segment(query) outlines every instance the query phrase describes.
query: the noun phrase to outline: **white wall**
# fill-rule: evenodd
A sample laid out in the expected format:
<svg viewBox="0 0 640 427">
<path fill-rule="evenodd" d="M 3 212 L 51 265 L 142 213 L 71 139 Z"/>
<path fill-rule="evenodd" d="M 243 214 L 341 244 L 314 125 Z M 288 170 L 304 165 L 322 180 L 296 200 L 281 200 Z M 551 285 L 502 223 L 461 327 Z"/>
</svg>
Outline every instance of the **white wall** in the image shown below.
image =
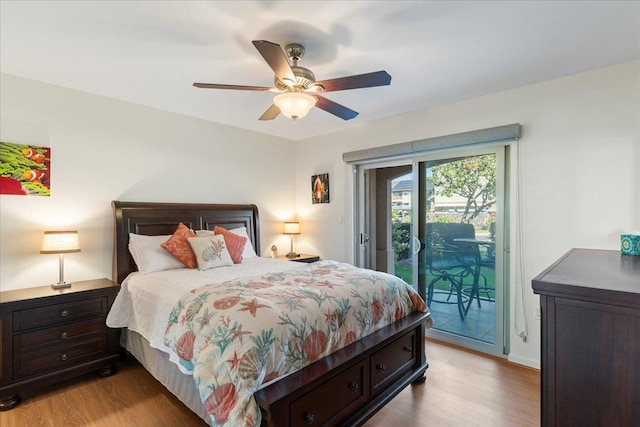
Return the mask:
<svg viewBox="0 0 640 427">
<path fill-rule="evenodd" d="M 515 123 L 522 124 L 522 137 L 518 144 L 521 155 L 524 199 L 525 305 L 529 334 L 526 343 L 510 331 L 511 352 L 509 357 L 511 361 L 539 367 L 540 324 L 533 317 L 533 309 L 540 299 L 531 291 L 530 280 L 572 247 L 619 249 L 619 236 L 622 231 L 640 228 L 640 60 L 439 107 L 383 120 L 356 128 L 303 141 L 297 147 L 297 207 L 304 231 L 297 248 L 302 252 L 318 253 L 324 258 L 352 261 L 353 245 L 351 238 L 352 192 L 350 168 L 340 160 L 343 152 Z M 330 174 L 331 204 L 312 205 L 310 199 L 310 175 L 325 172 Z M 511 279 L 511 325 L 514 321 L 514 275 Z M 376 98 L 371 91 L 372 102 L 384 102 L 384 98 Z"/>
<path fill-rule="evenodd" d="M 341 161 L 343 152 L 519 122 L 524 133 L 519 143 L 523 161 L 525 278 L 529 339 L 525 344 L 511 332 L 511 360 L 539 367 L 540 324 L 533 319 L 533 308 L 539 299 L 530 290 L 531 279 L 571 247 L 618 249 L 620 231 L 640 228 L 640 60 L 432 109 L 399 116 L 330 135 L 293 142 L 2 74 L 0 82 L 0 141 L 52 147 L 52 197 L 0 195 L 0 290 L 43 285 L 57 280 L 57 257 L 38 254 L 42 230 L 66 227 L 80 230 L 82 253 L 67 255 L 65 276 L 69 281 L 111 276 L 112 240 L 111 200 L 241 203 L 255 203 L 260 207 L 262 254 L 275 242 L 282 253 L 288 251 L 289 240 L 281 234 L 281 220 L 297 215 L 302 222 L 302 235 L 297 237 L 296 250 L 338 260 L 352 261 L 352 196 L 350 168 Z M 310 175 L 330 173 L 331 204 L 310 204 Z"/>
<path fill-rule="evenodd" d="M 260 211 L 262 253 L 267 255 L 272 244 L 276 243 L 283 254 L 288 250 L 289 240 L 281 235 L 281 221 L 295 214 L 294 169 L 294 147 L 292 142 L 234 128 L 8 75 L 2 73 L 0 83 L 0 141 L 52 147 L 51 197 L 0 195 L 0 290 L 46 285 L 58 280 L 58 256 L 38 254 L 43 230 L 67 228 L 79 230 L 82 252 L 65 256 L 65 280 L 72 281 L 111 276 L 113 234 L 111 200 L 222 203 L 256 203 Z"/>
</svg>

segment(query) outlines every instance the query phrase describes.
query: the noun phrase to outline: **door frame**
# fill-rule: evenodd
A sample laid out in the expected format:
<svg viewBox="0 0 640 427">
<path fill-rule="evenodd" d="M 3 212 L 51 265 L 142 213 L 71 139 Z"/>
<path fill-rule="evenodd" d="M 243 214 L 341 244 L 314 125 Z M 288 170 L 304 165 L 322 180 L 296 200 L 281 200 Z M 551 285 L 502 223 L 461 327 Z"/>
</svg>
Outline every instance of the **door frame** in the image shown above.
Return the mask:
<svg viewBox="0 0 640 427">
<path fill-rule="evenodd" d="M 370 170 L 375 169 L 387 168 L 401 166 L 412 166 L 412 159 L 407 157 L 395 159 L 371 162 L 362 162 L 353 165 L 354 169 L 354 182 L 355 193 L 353 213 L 354 223 L 354 231 L 353 240 L 354 244 L 353 253 L 354 265 L 359 267 L 375 269 L 376 264 L 375 259 L 376 257 L 375 248 L 371 249 L 370 242 L 375 242 L 376 234 L 375 229 L 371 229 L 371 225 L 376 219 L 376 214 L 375 209 L 371 209 L 371 204 L 375 205 L 375 189 L 370 188 L 370 181 L 368 175 Z M 363 235 L 368 236 L 368 242 L 364 240 Z"/>
</svg>

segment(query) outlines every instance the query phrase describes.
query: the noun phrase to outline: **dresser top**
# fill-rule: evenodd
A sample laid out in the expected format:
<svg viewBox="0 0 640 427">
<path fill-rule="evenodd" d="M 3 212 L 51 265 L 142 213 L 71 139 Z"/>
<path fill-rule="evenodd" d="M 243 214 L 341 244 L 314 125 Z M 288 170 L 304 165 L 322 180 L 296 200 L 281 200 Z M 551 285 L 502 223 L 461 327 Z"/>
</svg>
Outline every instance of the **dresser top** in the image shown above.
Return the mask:
<svg viewBox="0 0 640 427">
<path fill-rule="evenodd" d="M 640 299 L 640 256 L 622 255 L 619 251 L 611 250 L 583 249 L 571 249 L 569 252 L 535 278 L 532 281 L 534 292 L 544 294 L 583 293 L 594 296 L 596 292 L 612 294 L 624 293 L 616 298 L 625 298 Z"/>
</svg>

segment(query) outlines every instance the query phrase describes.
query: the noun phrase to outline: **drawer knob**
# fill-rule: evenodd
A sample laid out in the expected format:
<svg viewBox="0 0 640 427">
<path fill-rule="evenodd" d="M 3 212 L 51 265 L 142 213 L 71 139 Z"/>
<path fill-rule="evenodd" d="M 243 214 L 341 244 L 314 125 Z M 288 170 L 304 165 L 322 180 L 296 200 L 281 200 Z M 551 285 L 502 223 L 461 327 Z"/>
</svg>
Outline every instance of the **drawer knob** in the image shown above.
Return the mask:
<svg viewBox="0 0 640 427">
<path fill-rule="evenodd" d="M 60 360 L 64 361 L 68 359 L 68 354 L 66 353 L 62 353 L 60 356 Z"/>
<path fill-rule="evenodd" d="M 67 309 L 63 309 L 60 313 L 60 316 L 63 317 L 67 317 L 69 315 L 69 311 Z"/>
<path fill-rule="evenodd" d="M 68 334 L 69 335 L 67 331 L 63 331 L 62 333 L 61 331 L 60 337 L 61 339 L 65 339 L 68 338 Z"/>
<path fill-rule="evenodd" d="M 412 351 L 412 347 L 410 346 L 404 346 L 403 349 L 406 353 L 407 352 L 411 353 Z"/>
<path fill-rule="evenodd" d="M 314 417 L 313 413 L 309 412 L 305 412 L 303 415 L 303 417 L 304 421 L 308 424 L 313 424 L 314 422 Z"/>
<path fill-rule="evenodd" d="M 357 392 L 359 389 L 359 385 L 358 383 L 350 382 L 349 384 L 349 388 L 353 391 Z"/>
<path fill-rule="evenodd" d="M 382 372 L 385 372 L 386 371 L 386 367 L 382 364 L 377 364 L 376 367 L 376 369 Z"/>
</svg>

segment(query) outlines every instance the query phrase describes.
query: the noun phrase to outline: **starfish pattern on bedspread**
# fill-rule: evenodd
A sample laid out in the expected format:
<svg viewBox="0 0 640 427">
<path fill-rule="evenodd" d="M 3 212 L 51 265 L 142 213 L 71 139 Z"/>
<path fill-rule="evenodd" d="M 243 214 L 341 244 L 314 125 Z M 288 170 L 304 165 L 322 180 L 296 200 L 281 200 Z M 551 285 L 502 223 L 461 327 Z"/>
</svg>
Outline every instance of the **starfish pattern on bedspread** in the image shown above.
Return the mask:
<svg viewBox="0 0 640 427">
<path fill-rule="evenodd" d="M 237 426 L 254 427 L 260 425 L 261 413 L 252 395 L 262 384 L 300 369 L 329 354 L 415 311 L 426 311 L 426 304 L 411 287 L 397 277 L 332 261 L 320 261 L 298 269 L 204 286 L 191 291 L 176 304 L 170 315 L 165 335 L 165 344 L 178 355 L 181 364 L 191 372 L 213 426 Z"/>
</svg>

